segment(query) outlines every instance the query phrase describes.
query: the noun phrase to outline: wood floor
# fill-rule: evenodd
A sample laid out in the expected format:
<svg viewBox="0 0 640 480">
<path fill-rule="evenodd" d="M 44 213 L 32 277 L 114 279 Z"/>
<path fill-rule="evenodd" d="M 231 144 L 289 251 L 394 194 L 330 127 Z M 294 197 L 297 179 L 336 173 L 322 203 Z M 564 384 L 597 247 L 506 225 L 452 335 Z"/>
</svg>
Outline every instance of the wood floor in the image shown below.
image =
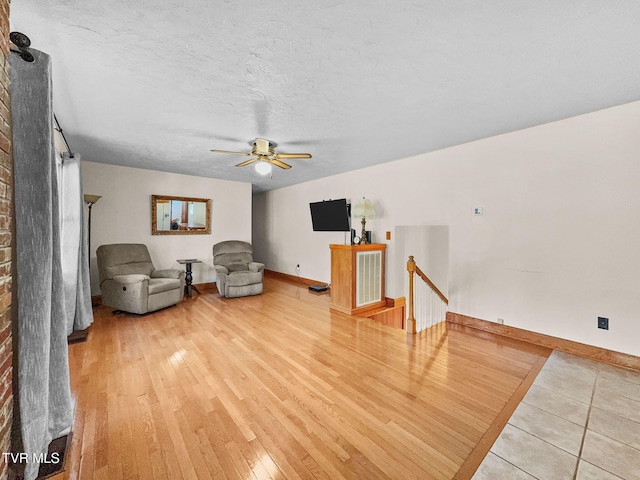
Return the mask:
<svg viewBox="0 0 640 480">
<path fill-rule="evenodd" d="M 217 293 L 202 292 L 174 307 L 145 316 L 123 314 L 113 315 L 108 307 L 98 307 L 87 342 L 69 346 L 73 394 L 77 402 L 72 441 L 64 472 L 53 479 L 131 479 L 445 479 L 469 477 L 484 455 L 503 426 L 493 433 L 502 416 L 506 424 L 528 375 L 535 374 L 551 351 L 547 349 L 462 327 L 440 325 L 410 343 L 404 331 L 329 311 L 329 297 L 308 292 L 306 285 L 299 286 L 276 279 L 266 279 L 264 295 L 237 299 L 222 299 Z"/>
</svg>

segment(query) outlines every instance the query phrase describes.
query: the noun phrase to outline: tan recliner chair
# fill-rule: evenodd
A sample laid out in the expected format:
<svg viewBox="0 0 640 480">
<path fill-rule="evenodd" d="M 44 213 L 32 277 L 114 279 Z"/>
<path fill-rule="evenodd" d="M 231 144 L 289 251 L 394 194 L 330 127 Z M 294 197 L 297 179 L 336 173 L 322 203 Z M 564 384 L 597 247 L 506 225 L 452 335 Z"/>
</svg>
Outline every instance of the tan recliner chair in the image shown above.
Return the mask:
<svg viewBox="0 0 640 480">
<path fill-rule="evenodd" d="M 219 293 L 228 298 L 256 295 L 261 294 L 263 290 L 263 278 L 264 264 L 253 261 L 253 250 L 251 244 L 243 241 L 224 241 L 213 245 L 213 262 L 216 273 L 216 282 Z"/>
<path fill-rule="evenodd" d="M 152 262 L 146 244 L 111 244 L 101 246 L 96 250 L 99 275 L 102 303 L 115 309 L 138 314 L 143 314 L 161 309 L 176 304 L 182 300 L 185 286 L 185 272 L 178 269 L 156 270 Z"/>
</svg>

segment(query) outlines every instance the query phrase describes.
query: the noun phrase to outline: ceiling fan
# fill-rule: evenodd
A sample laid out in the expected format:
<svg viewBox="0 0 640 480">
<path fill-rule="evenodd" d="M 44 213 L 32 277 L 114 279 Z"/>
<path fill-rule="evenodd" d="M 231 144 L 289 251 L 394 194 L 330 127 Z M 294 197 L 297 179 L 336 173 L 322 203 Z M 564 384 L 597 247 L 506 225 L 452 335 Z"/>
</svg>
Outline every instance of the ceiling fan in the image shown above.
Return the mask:
<svg viewBox="0 0 640 480">
<path fill-rule="evenodd" d="M 272 165 L 285 169 L 291 168 L 292 166 L 282 161 L 284 159 L 297 159 L 312 158 L 312 155 L 308 153 L 275 153 L 274 148 L 278 145 L 274 142 L 261 138 L 257 138 L 251 143 L 252 147 L 251 152 L 240 152 L 212 149 L 211 152 L 248 156 L 253 157 L 236 165 L 238 167 L 243 167 L 255 163 L 256 172 L 265 175 L 271 173 Z"/>
</svg>

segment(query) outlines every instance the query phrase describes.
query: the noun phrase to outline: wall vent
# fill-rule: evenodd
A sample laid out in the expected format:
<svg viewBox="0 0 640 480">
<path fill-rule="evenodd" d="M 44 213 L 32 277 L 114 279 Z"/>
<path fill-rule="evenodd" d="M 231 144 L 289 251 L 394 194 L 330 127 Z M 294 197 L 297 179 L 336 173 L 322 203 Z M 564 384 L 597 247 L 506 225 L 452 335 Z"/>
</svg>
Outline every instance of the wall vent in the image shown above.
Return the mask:
<svg viewBox="0 0 640 480">
<path fill-rule="evenodd" d="M 373 303 L 382 301 L 381 290 L 382 262 L 382 253 L 379 251 L 363 251 L 356 254 L 356 269 L 357 273 L 356 286 L 356 307 L 364 306 Z"/>
</svg>

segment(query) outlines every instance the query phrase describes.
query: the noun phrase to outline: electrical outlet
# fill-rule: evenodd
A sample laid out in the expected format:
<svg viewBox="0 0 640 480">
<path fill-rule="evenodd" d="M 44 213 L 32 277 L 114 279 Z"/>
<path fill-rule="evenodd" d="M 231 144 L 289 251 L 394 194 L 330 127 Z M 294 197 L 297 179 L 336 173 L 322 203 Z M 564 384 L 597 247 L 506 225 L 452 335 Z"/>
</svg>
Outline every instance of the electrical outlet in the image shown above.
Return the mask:
<svg viewBox="0 0 640 480">
<path fill-rule="evenodd" d="M 497 318 L 497 323 L 500 324 L 504 324 L 504 319 L 500 318 Z"/>
<path fill-rule="evenodd" d="M 297 264 L 296 267 L 296 272 L 299 272 L 300 270 L 300 264 Z"/>
<path fill-rule="evenodd" d="M 608 330 L 609 328 L 609 319 L 605 317 L 598 317 L 598 328 L 601 329 Z"/>
</svg>

